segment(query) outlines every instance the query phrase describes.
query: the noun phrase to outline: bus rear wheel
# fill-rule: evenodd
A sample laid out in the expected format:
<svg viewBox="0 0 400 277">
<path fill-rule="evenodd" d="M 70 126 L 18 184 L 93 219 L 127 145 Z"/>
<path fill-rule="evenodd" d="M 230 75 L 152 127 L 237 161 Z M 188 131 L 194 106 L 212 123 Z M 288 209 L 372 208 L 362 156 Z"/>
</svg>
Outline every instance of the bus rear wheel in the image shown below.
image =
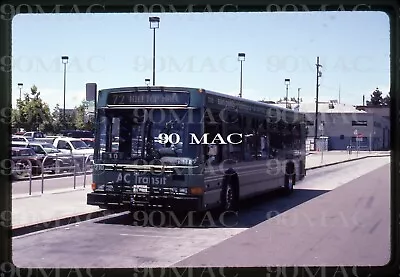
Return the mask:
<svg viewBox="0 0 400 277">
<path fill-rule="evenodd" d="M 306 174 L 306 170 L 304 165 L 303 162 L 300 162 L 299 167 L 300 173 L 299 180 L 303 180 L 305 178 Z"/>
<path fill-rule="evenodd" d="M 221 193 L 221 205 L 223 210 L 226 211 L 233 211 L 237 209 L 237 199 L 238 199 L 236 191 L 233 186 L 231 182 L 227 182 L 224 186 Z"/>
<path fill-rule="evenodd" d="M 286 173 L 284 179 L 284 186 L 283 191 L 284 195 L 289 195 L 293 193 L 293 188 L 296 182 L 296 176 L 295 172 L 288 172 L 290 173 Z"/>
</svg>

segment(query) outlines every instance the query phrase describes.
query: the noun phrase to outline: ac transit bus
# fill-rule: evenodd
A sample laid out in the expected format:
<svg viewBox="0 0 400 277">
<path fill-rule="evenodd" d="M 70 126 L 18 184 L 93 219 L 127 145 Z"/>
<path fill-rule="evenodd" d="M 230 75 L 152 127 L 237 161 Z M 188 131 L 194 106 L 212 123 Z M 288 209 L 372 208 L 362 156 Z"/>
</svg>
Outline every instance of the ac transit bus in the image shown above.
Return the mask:
<svg viewBox="0 0 400 277">
<path fill-rule="evenodd" d="M 269 104 L 245 99 L 202 89 L 182 87 L 129 87 L 99 90 L 96 108 L 96 124 L 94 162 L 92 192 L 87 195 L 87 204 L 111 210 L 166 209 L 174 211 L 203 211 L 219 208 L 235 210 L 240 200 L 279 189 L 288 194 L 292 193 L 296 180 L 302 179 L 306 175 L 305 162 L 306 119 L 303 113 Z M 113 142 L 113 137 L 119 137 L 119 142 Z"/>
</svg>

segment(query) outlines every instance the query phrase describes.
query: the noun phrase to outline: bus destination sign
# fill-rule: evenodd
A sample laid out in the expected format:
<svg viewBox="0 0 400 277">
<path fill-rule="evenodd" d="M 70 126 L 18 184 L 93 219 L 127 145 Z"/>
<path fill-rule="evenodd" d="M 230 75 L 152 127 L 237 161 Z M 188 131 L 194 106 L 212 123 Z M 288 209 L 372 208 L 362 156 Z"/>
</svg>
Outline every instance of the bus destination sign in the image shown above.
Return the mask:
<svg viewBox="0 0 400 277">
<path fill-rule="evenodd" d="M 164 92 L 158 91 L 154 92 L 150 91 L 139 91 L 137 92 L 122 92 L 110 93 L 107 100 L 107 105 L 189 105 L 189 100 L 190 94 L 185 92 Z"/>
</svg>

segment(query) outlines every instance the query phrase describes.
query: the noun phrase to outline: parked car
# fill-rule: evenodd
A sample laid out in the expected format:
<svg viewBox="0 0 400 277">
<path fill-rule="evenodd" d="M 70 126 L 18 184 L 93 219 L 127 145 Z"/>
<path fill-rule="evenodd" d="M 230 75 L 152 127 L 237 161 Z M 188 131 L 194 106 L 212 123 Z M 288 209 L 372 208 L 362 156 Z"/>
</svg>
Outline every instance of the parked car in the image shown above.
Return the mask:
<svg viewBox="0 0 400 277">
<path fill-rule="evenodd" d="M 86 167 L 93 164 L 94 149 L 89 147 L 86 143 L 81 140 L 76 138 L 63 137 L 59 137 L 54 140 L 53 145 L 58 149 L 64 153 L 73 155 L 75 159 L 75 163 L 78 163 L 80 168 L 83 169 L 84 167 L 84 158 L 86 162 Z"/>
<path fill-rule="evenodd" d="M 32 141 L 34 140 L 30 137 L 26 137 L 19 135 L 12 135 L 12 141 L 24 142 L 29 143 L 31 141 Z"/>
<path fill-rule="evenodd" d="M 58 137 L 56 136 L 52 137 L 38 138 L 36 138 L 35 141 L 40 142 L 53 144 L 54 140 Z"/>
<path fill-rule="evenodd" d="M 60 173 L 65 171 L 69 171 L 73 170 L 74 162 L 71 154 L 64 153 L 59 150 L 52 144 L 44 142 L 38 142 L 34 141 L 36 142 L 31 142 L 27 144 L 21 143 L 13 143 L 13 146 L 20 146 L 33 149 L 36 154 L 40 156 L 44 156 L 42 160 L 44 170 L 53 173 Z"/>
<path fill-rule="evenodd" d="M 29 132 L 25 132 L 23 136 L 26 137 L 33 138 L 31 139 L 40 138 L 44 138 L 45 136 L 42 132 L 38 131 L 31 131 Z"/>
<path fill-rule="evenodd" d="M 41 169 L 42 157 L 37 155 L 32 149 L 23 147 L 12 147 L 11 151 L 12 163 L 12 177 L 15 178 L 23 177 L 27 175 L 29 176 L 30 166 L 32 166 L 32 175 L 41 175 Z"/>
<path fill-rule="evenodd" d="M 94 134 L 92 131 L 82 130 L 64 130 L 59 133 L 63 136 L 74 138 L 94 138 Z"/>
<path fill-rule="evenodd" d="M 94 143 L 95 145 L 94 138 L 80 138 L 81 140 L 87 144 L 90 148 L 94 148 Z"/>
</svg>

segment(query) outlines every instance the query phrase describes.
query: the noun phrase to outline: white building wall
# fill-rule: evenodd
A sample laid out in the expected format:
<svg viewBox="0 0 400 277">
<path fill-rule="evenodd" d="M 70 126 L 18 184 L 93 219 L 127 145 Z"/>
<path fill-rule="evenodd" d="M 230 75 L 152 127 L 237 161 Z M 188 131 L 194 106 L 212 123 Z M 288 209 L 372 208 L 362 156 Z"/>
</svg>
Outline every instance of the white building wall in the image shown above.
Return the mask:
<svg viewBox="0 0 400 277">
<path fill-rule="evenodd" d="M 345 150 L 348 145 L 356 146 L 356 141 L 354 133 L 355 129 L 363 137 L 362 141 L 358 143 L 361 149 L 369 150 L 370 147 L 375 150 L 388 148 L 390 139 L 390 121 L 386 118 L 377 115 L 365 113 L 321 113 L 318 117 L 319 124 L 324 123 L 323 131 L 320 130 L 318 124 L 317 132 L 317 136 L 325 136 L 329 137 L 329 148 L 332 150 Z M 315 133 L 315 127 L 314 123 L 315 119 L 315 113 L 306 113 L 306 117 L 308 121 L 308 137 L 312 140 Z"/>
</svg>

